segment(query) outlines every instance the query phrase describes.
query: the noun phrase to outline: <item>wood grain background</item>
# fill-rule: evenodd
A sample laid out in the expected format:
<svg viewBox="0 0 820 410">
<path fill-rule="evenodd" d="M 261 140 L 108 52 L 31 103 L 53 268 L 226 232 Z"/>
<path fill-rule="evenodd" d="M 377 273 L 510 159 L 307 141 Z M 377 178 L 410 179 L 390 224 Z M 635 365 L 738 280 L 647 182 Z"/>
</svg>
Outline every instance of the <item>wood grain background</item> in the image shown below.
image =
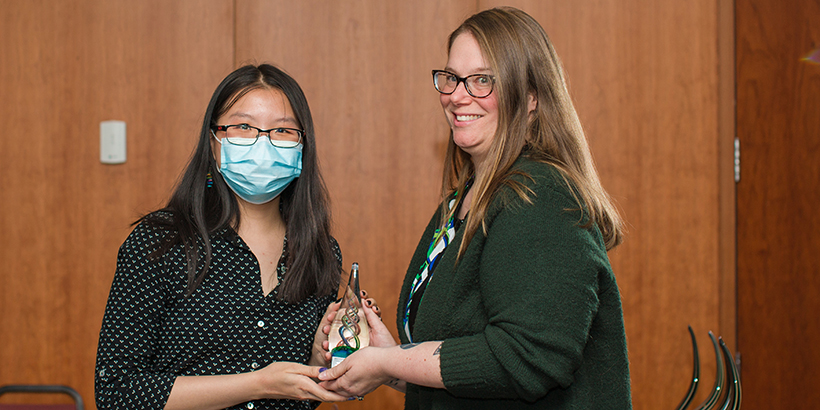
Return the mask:
<svg viewBox="0 0 820 410">
<path fill-rule="evenodd" d="M 738 237 L 738 345 L 741 350 L 744 388 L 744 409 L 749 409 L 812 408 L 820 401 L 820 353 L 815 347 L 820 341 L 820 324 L 815 314 L 820 308 L 820 235 L 820 214 L 816 211 L 820 198 L 820 168 L 816 163 L 820 150 L 820 63 L 817 54 L 820 49 L 820 30 L 815 19 L 820 15 L 820 1 L 782 2 L 755 0 L 737 3 L 737 54 L 738 134 L 741 139 L 741 179 L 738 187 Z M 804 59 L 814 53 L 814 60 Z"/>
<path fill-rule="evenodd" d="M 446 62 L 445 37 L 469 14 L 503 3 L 492 1 L 383 1 L 187 0 L 174 2 L 109 0 L 0 0 L 0 99 L 5 117 L 0 149 L 5 159 L 0 192 L 0 383 L 60 383 L 76 387 L 93 409 L 93 370 L 99 326 L 115 266 L 116 252 L 137 216 L 163 205 L 191 152 L 209 96 L 220 80 L 239 64 L 271 62 L 285 69 L 304 87 L 314 115 L 321 166 L 331 194 L 336 232 L 347 264 L 361 262 L 364 287 L 379 299 L 387 322 L 394 323 L 399 285 L 419 235 L 437 204 L 447 129 L 429 73 Z M 704 350 L 707 330 L 724 335 L 734 347 L 734 187 L 725 166 L 732 162 L 725 145 L 733 136 L 733 71 L 725 72 L 734 52 L 722 45 L 731 34 L 732 8 L 729 0 L 590 0 L 584 1 L 522 0 L 506 2 L 532 14 L 545 28 L 564 61 L 573 95 L 605 186 L 615 198 L 629 223 L 626 243 L 610 254 L 623 297 L 636 409 L 673 408 L 686 391 L 692 361 L 686 326 L 693 325 L 701 343 L 705 384 L 711 383 L 709 355 Z M 128 122 L 128 161 L 122 165 L 99 164 L 99 122 L 110 118 Z M 401 409 L 402 396 L 384 386 L 361 402 L 339 404 L 342 409 Z"/>
</svg>

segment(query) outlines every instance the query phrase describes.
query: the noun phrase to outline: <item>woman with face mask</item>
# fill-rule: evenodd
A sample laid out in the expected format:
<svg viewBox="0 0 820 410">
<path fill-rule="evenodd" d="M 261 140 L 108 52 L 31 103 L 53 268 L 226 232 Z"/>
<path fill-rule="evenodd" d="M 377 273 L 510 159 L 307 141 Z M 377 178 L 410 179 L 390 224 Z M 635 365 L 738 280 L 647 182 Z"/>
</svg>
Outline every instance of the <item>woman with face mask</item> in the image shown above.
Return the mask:
<svg viewBox="0 0 820 410">
<path fill-rule="evenodd" d="M 337 304 L 333 304 L 340 281 L 342 253 L 331 235 L 327 193 L 318 168 L 312 117 L 302 89 L 291 77 L 271 65 L 243 66 L 226 77 L 215 91 L 207 109 L 196 150 L 167 206 L 142 218 L 119 250 L 117 268 L 104 316 L 98 349 L 95 382 L 97 407 L 101 409 L 312 409 L 320 402 L 349 399 L 319 387 L 314 380 L 322 366 L 327 366 L 327 332 Z M 371 298 L 366 303 L 378 310 Z"/>
<path fill-rule="evenodd" d="M 530 16 L 515 8 L 496 8 L 471 16 L 449 36 L 447 64 L 431 74 L 450 128 L 440 207 L 425 230 L 406 273 L 399 299 L 397 325 L 402 345 L 397 345 L 380 321 L 367 311 L 372 345 L 350 355 L 340 364 L 320 374 L 323 386 L 344 395 L 362 395 L 385 383 L 405 392 L 405 409 L 631 409 L 627 350 L 620 295 L 606 252 L 622 241 L 620 216 L 599 181 L 582 128 L 571 101 L 560 61 L 543 28 Z"/>
</svg>

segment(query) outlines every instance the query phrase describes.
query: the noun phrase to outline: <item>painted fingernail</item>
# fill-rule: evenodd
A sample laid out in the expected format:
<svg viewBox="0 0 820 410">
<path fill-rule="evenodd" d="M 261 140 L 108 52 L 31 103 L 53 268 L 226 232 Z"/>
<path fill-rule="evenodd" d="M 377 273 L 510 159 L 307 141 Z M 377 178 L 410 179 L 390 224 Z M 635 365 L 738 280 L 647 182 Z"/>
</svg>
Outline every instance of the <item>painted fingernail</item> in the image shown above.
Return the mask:
<svg viewBox="0 0 820 410">
<path fill-rule="evenodd" d="M 328 369 L 323 367 L 319 369 L 320 374 L 321 373 L 327 370 Z"/>
</svg>

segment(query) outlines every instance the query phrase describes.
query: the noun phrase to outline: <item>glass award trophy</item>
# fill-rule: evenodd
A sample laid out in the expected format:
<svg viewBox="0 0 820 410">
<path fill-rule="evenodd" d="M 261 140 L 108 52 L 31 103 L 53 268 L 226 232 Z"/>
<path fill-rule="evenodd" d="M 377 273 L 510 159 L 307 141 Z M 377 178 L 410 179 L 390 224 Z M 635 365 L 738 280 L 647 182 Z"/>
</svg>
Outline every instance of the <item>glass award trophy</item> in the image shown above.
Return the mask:
<svg viewBox="0 0 820 410">
<path fill-rule="evenodd" d="M 341 305 L 331 325 L 331 329 L 328 338 L 331 351 L 331 367 L 335 366 L 358 349 L 368 346 L 370 329 L 365 316 L 362 310 L 361 295 L 359 283 L 358 263 L 353 263 L 348 283 L 343 295 Z"/>
</svg>

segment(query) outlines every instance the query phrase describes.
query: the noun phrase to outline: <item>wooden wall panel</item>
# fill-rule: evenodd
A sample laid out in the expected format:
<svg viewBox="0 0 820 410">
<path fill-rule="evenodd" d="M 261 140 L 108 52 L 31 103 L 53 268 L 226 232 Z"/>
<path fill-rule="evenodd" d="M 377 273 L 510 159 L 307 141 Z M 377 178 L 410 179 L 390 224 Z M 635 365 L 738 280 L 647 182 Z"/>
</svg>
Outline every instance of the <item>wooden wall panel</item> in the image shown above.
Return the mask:
<svg viewBox="0 0 820 410">
<path fill-rule="evenodd" d="M 346 2 L 305 1 L 301 2 L 240 0 L 237 8 L 237 63 L 269 61 L 282 67 L 297 79 L 307 94 L 317 128 L 317 141 L 323 173 L 332 197 L 336 235 L 342 248 L 346 267 L 356 260 L 361 264 L 362 286 L 377 298 L 384 311 L 383 317 L 393 331 L 399 289 L 411 255 L 438 201 L 448 130 L 429 72 L 446 64 L 446 37 L 476 7 L 473 1 L 441 2 L 428 0 L 415 2 L 350 1 Z M 340 403 L 338 407 L 348 409 L 386 409 L 403 407 L 403 395 L 383 386 L 360 403 Z"/>
<path fill-rule="evenodd" d="M 192 150 L 211 91 L 233 65 L 233 2 L 229 0 L 206 0 L 185 2 L 106 0 L 48 0 L 26 1 L 0 0 L 0 95 L 4 120 L 0 145 L 4 169 L 0 184 L 0 351 L 0 385 L 15 383 L 61 383 L 79 389 L 89 408 L 94 408 L 93 377 L 97 341 L 105 302 L 114 272 L 117 250 L 137 217 L 162 205 Z M 99 122 L 111 119 L 127 121 L 127 163 L 120 165 L 104 165 L 99 162 Z"/>
<path fill-rule="evenodd" d="M 737 99 L 738 137 L 741 143 L 741 179 L 738 186 L 738 342 L 741 353 L 744 394 L 743 409 L 812 408 L 820 401 L 820 352 L 815 348 L 820 342 L 820 322 L 817 318 L 820 289 L 820 214 L 816 211 L 820 198 L 820 167 L 816 164 L 820 151 L 820 62 L 820 27 L 816 24 L 820 11 L 820 1 L 780 2 L 773 0 L 737 2 Z"/>
<path fill-rule="evenodd" d="M 685 394 L 691 374 L 691 346 L 686 328 L 692 325 L 700 342 L 704 386 L 714 381 L 714 358 L 708 346 L 707 331 L 730 332 L 720 326 L 721 247 L 719 180 L 730 177 L 719 172 L 718 3 L 712 0 L 658 2 L 649 0 L 603 0 L 576 2 L 555 0 L 481 1 L 480 8 L 511 4 L 528 12 L 542 24 L 563 60 L 569 79 L 571 92 L 591 146 L 604 185 L 619 204 L 629 226 L 625 243 L 610 254 L 623 299 L 631 367 L 633 399 L 636 409 L 674 408 Z M 701 387 L 699 398 L 708 389 Z"/>
<path fill-rule="evenodd" d="M 6 116 L 0 147 L 5 156 L 5 175 L 0 180 L 0 369 L 0 383 L 63 383 L 78 387 L 92 409 L 94 356 L 102 311 L 113 274 L 116 251 L 136 217 L 163 204 L 190 153 L 208 97 L 220 79 L 238 65 L 247 62 L 273 62 L 292 74 L 305 89 L 317 127 L 320 158 L 333 202 L 335 229 L 347 264 L 361 262 L 364 286 L 381 302 L 387 322 L 394 323 L 399 284 L 419 235 L 437 202 L 447 129 L 428 70 L 444 65 L 446 35 L 472 12 L 502 3 L 493 1 L 420 2 L 239 0 L 189 0 L 181 2 L 108 0 L 0 0 L 0 103 Z M 630 225 L 626 243 L 610 254 L 623 293 L 636 408 L 672 408 L 684 394 L 691 361 L 685 326 L 690 323 L 698 332 L 704 363 L 704 384 L 712 383 L 705 331 L 733 335 L 733 305 L 727 306 L 733 236 L 726 234 L 733 196 L 725 170 L 725 137 L 731 133 L 731 115 L 726 113 L 727 74 L 722 70 L 729 0 L 655 2 L 648 0 L 593 0 L 582 2 L 520 0 L 504 2 L 528 11 L 545 26 L 566 65 L 573 93 L 604 183 L 621 206 Z M 109 118 L 128 121 L 128 163 L 114 166 L 99 164 L 98 123 Z M 383 387 L 362 402 L 339 404 L 346 409 L 400 408 L 401 395 Z"/>
</svg>

